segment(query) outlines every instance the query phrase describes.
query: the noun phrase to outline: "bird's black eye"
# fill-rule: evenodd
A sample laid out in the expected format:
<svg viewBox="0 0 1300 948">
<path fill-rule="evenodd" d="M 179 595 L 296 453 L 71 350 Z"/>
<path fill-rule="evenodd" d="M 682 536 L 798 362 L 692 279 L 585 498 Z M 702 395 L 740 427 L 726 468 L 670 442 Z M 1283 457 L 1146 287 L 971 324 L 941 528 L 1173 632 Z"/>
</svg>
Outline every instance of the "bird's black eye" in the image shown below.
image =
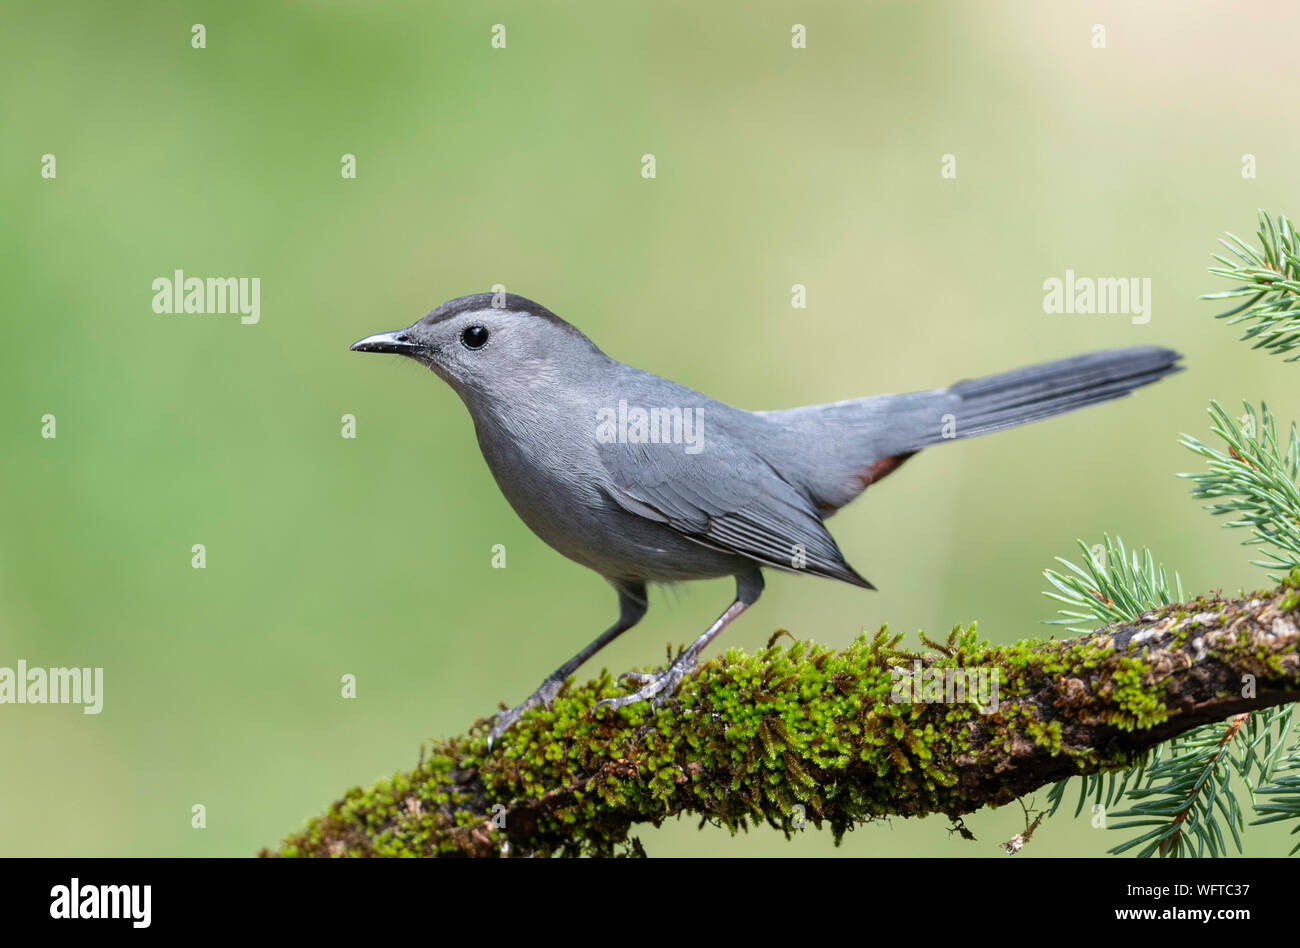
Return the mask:
<svg viewBox="0 0 1300 948">
<path fill-rule="evenodd" d="M 467 328 L 463 331 L 461 336 L 462 342 L 468 349 L 475 350 L 482 348 L 488 340 L 489 333 L 485 327 L 479 325 L 475 325 Z"/>
</svg>

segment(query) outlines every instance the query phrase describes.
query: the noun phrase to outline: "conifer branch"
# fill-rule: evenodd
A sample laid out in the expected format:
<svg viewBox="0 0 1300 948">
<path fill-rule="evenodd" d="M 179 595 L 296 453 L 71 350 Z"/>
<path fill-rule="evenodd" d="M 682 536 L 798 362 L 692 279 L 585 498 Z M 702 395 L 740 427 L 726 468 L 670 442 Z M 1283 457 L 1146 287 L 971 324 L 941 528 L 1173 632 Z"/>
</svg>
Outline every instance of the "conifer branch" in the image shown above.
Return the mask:
<svg viewBox="0 0 1300 948">
<path fill-rule="evenodd" d="M 1300 443 L 1294 422 L 1291 426 L 1285 451 L 1278 442 L 1275 419 L 1263 403 L 1258 416 L 1250 402 L 1244 402 L 1245 413 L 1239 422 L 1235 420 L 1214 400 L 1210 407 L 1214 433 L 1225 442 L 1226 451 L 1216 450 L 1185 434 L 1180 443 L 1209 461 L 1209 471 L 1177 475 L 1194 480 L 1193 497 L 1216 501 L 1205 508 L 1216 515 L 1236 515 L 1225 527 L 1250 527 L 1252 536 L 1243 543 L 1263 546 L 1269 558 L 1251 562 L 1267 569 L 1286 572 L 1300 565 L 1300 485 L 1296 479 L 1300 468 Z"/>
<path fill-rule="evenodd" d="M 1293 226 L 1286 216 L 1280 215 L 1276 221 L 1262 210 L 1259 214 L 1258 249 L 1229 233 L 1221 242 L 1233 258 L 1217 254 L 1213 255 L 1219 266 L 1210 268 L 1210 272 L 1238 283 L 1233 289 L 1203 296 L 1207 300 L 1245 298 L 1244 302 L 1215 316 L 1231 325 L 1243 323 L 1251 324 L 1240 339 L 1274 354 L 1284 354 L 1300 348 L 1300 244 Z M 1299 351 L 1284 361 L 1300 360 Z"/>
<path fill-rule="evenodd" d="M 1256 813 L 1260 815 L 1251 825 L 1267 824 L 1285 821 L 1298 821 L 1290 831 L 1292 835 L 1300 834 L 1300 743 L 1298 743 L 1275 765 L 1273 779 L 1256 789 Z M 1300 841 L 1290 851 L 1291 856 L 1300 851 Z"/>
</svg>

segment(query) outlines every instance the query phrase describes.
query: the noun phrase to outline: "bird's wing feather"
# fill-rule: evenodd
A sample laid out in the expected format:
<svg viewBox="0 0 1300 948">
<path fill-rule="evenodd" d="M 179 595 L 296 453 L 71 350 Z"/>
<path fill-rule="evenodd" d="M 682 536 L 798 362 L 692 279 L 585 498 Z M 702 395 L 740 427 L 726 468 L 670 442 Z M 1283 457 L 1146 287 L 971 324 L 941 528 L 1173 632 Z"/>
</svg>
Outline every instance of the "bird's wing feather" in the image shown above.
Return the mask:
<svg viewBox="0 0 1300 948">
<path fill-rule="evenodd" d="M 696 454 L 687 454 L 681 444 L 609 443 L 599 445 L 599 453 L 611 480 L 611 496 L 621 507 L 635 514 L 662 523 L 702 545 L 749 558 L 761 564 L 794 572 L 808 572 L 872 589 L 871 584 L 848 565 L 809 500 L 778 475 L 770 465 L 752 453 L 729 445 L 725 451 L 708 447 Z"/>
</svg>

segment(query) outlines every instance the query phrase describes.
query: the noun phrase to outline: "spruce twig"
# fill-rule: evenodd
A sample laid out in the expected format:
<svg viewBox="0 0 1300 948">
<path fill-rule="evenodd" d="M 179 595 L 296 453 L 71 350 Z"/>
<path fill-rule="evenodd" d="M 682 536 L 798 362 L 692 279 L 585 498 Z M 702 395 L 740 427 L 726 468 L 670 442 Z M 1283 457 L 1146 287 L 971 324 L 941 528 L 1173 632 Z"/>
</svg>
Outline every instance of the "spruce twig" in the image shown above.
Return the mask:
<svg viewBox="0 0 1300 948">
<path fill-rule="evenodd" d="M 1295 423 L 1291 425 L 1286 449 L 1282 449 L 1278 440 L 1276 420 L 1263 403 L 1258 414 L 1249 402 L 1244 402 L 1245 413 L 1239 421 L 1233 418 L 1214 400 L 1209 407 L 1214 433 L 1226 443 L 1226 451 L 1217 450 L 1186 434 L 1179 442 L 1208 461 L 1209 471 L 1177 475 L 1194 480 L 1193 497 L 1214 501 L 1205 508 L 1216 515 L 1231 515 L 1235 518 L 1224 525 L 1232 528 L 1249 527 L 1252 535 L 1243 544 L 1263 546 L 1266 557 L 1252 563 L 1277 572 L 1270 574 L 1275 581 L 1284 573 L 1300 565 L 1300 485 L 1296 484 L 1300 466 L 1300 444 Z"/>
<path fill-rule="evenodd" d="M 1251 323 L 1240 339 L 1254 343 L 1252 347 L 1276 354 L 1284 354 L 1300 348 L 1300 242 L 1290 221 L 1283 214 L 1276 221 L 1268 214 L 1260 210 L 1258 235 L 1260 248 L 1254 247 L 1232 234 L 1220 242 L 1232 256 L 1213 255 L 1219 266 L 1210 268 L 1210 272 L 1238 283 L 1233 289 L 1203 296 L 1207 300 L 1246 298 L 1238 305 L 1215 316 L 1231 325 Z M 1300 351 L 1284 361 L 1300 361 Z"/>
</svg>

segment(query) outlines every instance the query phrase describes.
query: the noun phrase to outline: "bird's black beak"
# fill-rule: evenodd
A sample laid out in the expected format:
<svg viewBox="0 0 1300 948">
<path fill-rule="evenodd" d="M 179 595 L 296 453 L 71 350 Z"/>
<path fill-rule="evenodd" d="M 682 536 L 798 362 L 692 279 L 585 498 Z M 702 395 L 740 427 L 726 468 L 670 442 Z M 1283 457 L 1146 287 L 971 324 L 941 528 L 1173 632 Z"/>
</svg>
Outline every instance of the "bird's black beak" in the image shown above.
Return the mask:
<svg viewBox="0 0 1300 948">
<path fill-rule="evenodd" d="M 358 341 L 349 348 L 353 351 L 389 353 L 409 355 L 415 351 L 424 348 L 410 339 L 405 329 L 389 332 L 374 334 Z"/>
</svg>

